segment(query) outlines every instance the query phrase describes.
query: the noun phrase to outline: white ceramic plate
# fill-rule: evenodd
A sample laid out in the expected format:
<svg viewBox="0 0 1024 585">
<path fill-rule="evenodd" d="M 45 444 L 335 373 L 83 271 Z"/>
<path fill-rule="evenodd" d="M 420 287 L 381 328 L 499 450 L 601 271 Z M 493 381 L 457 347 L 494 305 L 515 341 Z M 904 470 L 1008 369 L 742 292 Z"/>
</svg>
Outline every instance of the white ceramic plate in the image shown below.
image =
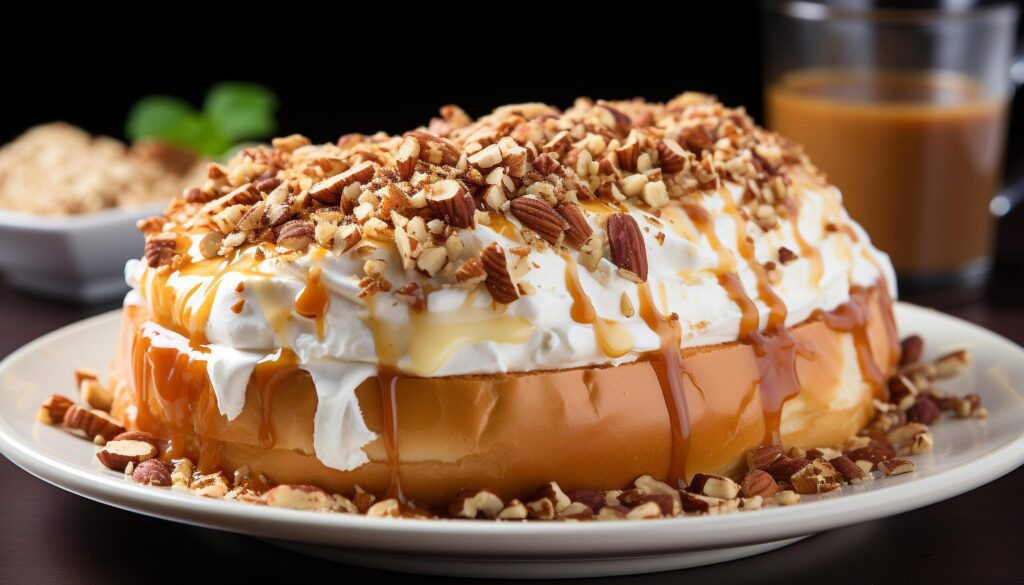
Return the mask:
<svg viewBox="0 0 1024 585">
<path fill-rule="evenodd" d="M 125 261 L 138 255 L 143 246 L 143 236 L 135 227 L 137 220 L 162 212 L 167 202 L 159 202 L 132 209 L 109 209 L 77 216 L 49 217 L 0 210 L 0 271 L 6 272 L 8 283 L 21 289 L 53 297 L 83 302 L 107 301 L 123 296 L 127 289 L 123 275 Z"/>
<path fill-rule="evenodd" d="M 37 407 L 50 393 L 70 387 L 74 367 L 102 367 L 112 359 L 119 314 L 110 312 L 51 333 L 15 352 L 0 364 L 0 452 L 27 471 L 61 488 L 110 505 L 170 520 L 252 535 L 304 553 L 370 567 L 451 575 L 497 577 L 576 577 L 661 571 L 724 561 L 777 548 L 806 535 L 911 510 L 966 492 L 1009 472 L 1024 462 L 1024 349 L 979 327 L 930 310 L 900 303 L 896 310 L 901 332 L 925 335 L 930 356 L 955 347 L 969 347 L 976 361 L 967 373 L 943 386 L 958 393 L 978 391 L 990 413 L 988 420 L 944 420 L 934 426 L 935 448 L 932 454 L 915 458 L 918 472 L 845 489 L 821 498 L 806 498 L 800 505 L 727 515 L 630 522 L 542 523 L 496 523 L 485 521 L 427 521 L 382 519 L 258 507 L 234 502 L 209 500 L 168 490 L 135 485 L 96 464 L 92 444 L 33 421 Z"/>
</svg>

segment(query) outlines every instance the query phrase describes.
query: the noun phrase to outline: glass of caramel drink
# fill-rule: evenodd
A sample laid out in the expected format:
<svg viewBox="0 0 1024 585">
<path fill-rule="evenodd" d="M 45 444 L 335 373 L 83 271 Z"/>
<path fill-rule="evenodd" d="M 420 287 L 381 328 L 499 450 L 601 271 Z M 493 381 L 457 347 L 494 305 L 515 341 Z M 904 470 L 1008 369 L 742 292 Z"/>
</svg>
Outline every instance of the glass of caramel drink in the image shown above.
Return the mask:
<svg viewBox="0 0 1024 585">
<path fill-rule="evenodd" d="M 1015 4 L 979 2 L 856 2 L 765 1 L 764 38 L 767 126 L 805 147 L 810 157 L 842 191 L 847 209 L 866 229 L 877 246 L 891 255 L 902 288 L 909 292 L 978 287 L 989 272 L 994 223 L 990 203 L 999 189 L 1009 99 L 1014 88 L 1009 75 L 1015 44 L 1018 10 Z"/>
</svg>

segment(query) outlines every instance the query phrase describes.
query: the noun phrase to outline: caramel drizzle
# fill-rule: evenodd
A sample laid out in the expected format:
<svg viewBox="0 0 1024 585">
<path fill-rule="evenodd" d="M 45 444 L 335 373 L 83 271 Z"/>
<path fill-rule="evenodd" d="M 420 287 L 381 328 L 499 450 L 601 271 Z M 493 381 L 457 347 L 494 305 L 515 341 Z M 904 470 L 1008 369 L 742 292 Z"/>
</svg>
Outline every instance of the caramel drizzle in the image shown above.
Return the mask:
<svg viewBox="0 0 1024 585">
<path fill-rule="evenodd" d="M 630 331 L 620 323 L 599 317 L 590 299 L 584 290 L 579 280 L 578 268 L 574 259 L 566 253 L 561 253 L 565 263 L 565 280 L 567 288 L 573 301 L 570 311 L 570 315 L 575 322 L 592 325 L 599 348 L 607 356 L 613 358 L 621 357 L 633 349 L 635 342 Z"/>
<path fill-rule="evenodd" d="M 671 449 L 671 459 L 667 478 L 670 484 L 684 487 L 686 480 L 686 465 L 690 444 L 690 418 L 686 400 L 683 376 L 686 372 L 681 355 L 681 328 L 676 315 L 665 317 L 658 310 L 654 303 L 649 284 L 645 282 L 637 285 L 639 301 L 639 314 L 649 328 L 657 334 L 660 340 L 659 349 L 651 355 L 650 361 L 658 378 L 670 419 Z"/>
<path fill-rule="evenodd" d="M 385 325 L 376 318 L 376 297 L 369 297 L 367 301 L 369 323 L 373 334 L 379 367 L 377 376 L 378 388 L 382 411 L 382 429 L 385 442 L 389 473 L 389 480 L 385 498 L 396 498 L 404 507 L 407 503 L 401 484 L 400 463 L 400 454 L 398 440 L 397 388 L 401 376 L 398 369 L 398 349 L 395 336 L 385 330 Z"/>
<path fill-rule="evenodd" d="M 512 241 L 522 243 L 523 241 L 522 236 L 518 228 L 501 213 L 493 212 L 488 212 L 489 221 L 487 225 L 491 230 Z"/>
<path fill-rule="evenodd" d="M 270 448 L 276 444 L 276 438 L 273 427 L 273 400 L 276 392 L 282 382 L 293 373 L 299 370 L 298 359 L 295 353 L 289 349 L 280 349 L 279 351 L 265 358 L 257 363 L 250 379 L 256 388 L 256 393 L 259 400 L 261 415 L 261 422 L 258 438 L 261 447 Z"/>
<path fill-rule="evenodd" d="M 765 329 L 760 330 L 760 315 L 756 306 L 746 293 L 741 281 L 734 270 L 735 260 L 732 253 L 723 246 L 714 230 L 713 220 L 707 210 L 697 205 L 684 204 L 683 208 L 691 220 L 705 236 L 718 255 L 720 261 L 715 273 L 720 284 L 742 312 L 738 340 L 752 348 L 759 373 L 759 388 L 765 432 L 763 440 L 765 444 L 781 445 L 781 411 L 785 402 L 800 392 L 800 386 L 796 369 L 796 359 L 800 346 L 784 324 L 789 313 L 786 305 L 769 284 L 763 267 L 756 261 L 753 244 L 746 236 L 742 226 L 746 224 L 731 202 L 729 193 L 721 193 L 725 209 L 733 218 L 736 225 L 737 250 L 757 279 L 758 296 L 770 309 Z"/>
<path fill-rule="evenodd" d="M 168 459 L 191 456 L 198 451 L 197 462 L 200 470 L 207 471 L 218 467 L 220 446 L 217 440 L 210 438 L 208 431 L 219 413 L 206 370 L 205 349 L 197 347 L 187 340 L 153 323 L 148 323 L 136 331 L 132 346 L 133 378 L 136 403 L 134 422 L 140 429 L 169 440 L 163 456 Z M 189 437 L 198 437 L 199 444 L 190 444 Z M 159 412 L 154 412 L 151 404 L 156 401 Z"/>
<path fill-rule="evenodd" d="M 810 263 L 810 281 L 816 290 L 820 288 L 820 284 L 824 271 L 824 267 L 820 252 L 817 248 L 810 246 L 801 233 L 799 227 L 799 219 L 800 205 L 794 198 L 790 197 L 785 200 L 785 205 L 790 214 L 793 236 L 798 245 L 800 256 L 805 259 Z"/>
<path fill-rule="evenodd" d="M 323 339 L 325 334 L 325 317 L 329 308 L 330 298 L 322 281 L 322 272 L 320 266 L 314 266 L 309 271 L 306 285 L 295 300 L 295 310 L 301 316 L 314 320 L 318 337 Z"/>
</svg>

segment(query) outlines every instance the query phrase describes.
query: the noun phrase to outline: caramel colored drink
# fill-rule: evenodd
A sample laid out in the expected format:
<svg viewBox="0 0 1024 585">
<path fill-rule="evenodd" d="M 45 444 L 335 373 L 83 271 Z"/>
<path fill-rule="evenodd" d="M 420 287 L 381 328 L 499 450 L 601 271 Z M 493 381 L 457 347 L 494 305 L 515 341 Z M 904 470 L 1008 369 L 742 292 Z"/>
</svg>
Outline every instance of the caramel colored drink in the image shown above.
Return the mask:
<svg viewBox="0 0 1024 585">
<path fill-rule="evenodd" d="M 961 76 L 933 73 L 895 73 L 816 70 L 788 74 L 766 91 L 768 126 L 794 141 L 803 144 L 811 158 L 843 192 L 846 208 L 867 230 L 878 247 L 889 252 L 900 277 L 944 276 L 987 266 L 993 227 L 989 204 L 999 185 L 1006 101 L 987 97 L 977 85 Z"/>
</svg>

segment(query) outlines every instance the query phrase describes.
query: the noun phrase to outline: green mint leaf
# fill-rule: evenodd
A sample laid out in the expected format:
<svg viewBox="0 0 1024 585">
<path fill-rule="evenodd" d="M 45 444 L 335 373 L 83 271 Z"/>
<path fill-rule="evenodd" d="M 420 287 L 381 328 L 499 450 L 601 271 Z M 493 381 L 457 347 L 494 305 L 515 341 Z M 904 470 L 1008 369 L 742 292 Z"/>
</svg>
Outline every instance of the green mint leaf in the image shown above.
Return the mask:
<svg viewBox="0 0 1024 585">
<path fill-rule="evenodd" d="M 191 118 L 199 117 L 197 111 L 189 104 L 183 100 L 170 96 L 154 95 L 142 98 L 133 106 L 128 115 L 126 126 L 126 134 L 133 141 L 145 138 L 159 138 L 167 140 L 176 135 L 179 127 Z"/>
<path fill-rule="evenodd" d="M 216 127 L 223 136 L 232 141 L 259 139 L 271 136 L 277 129 L 274 113 L 278 106 L 278 99 L 272 91 L 259 84 L 240 82 L 222 82 L 215 85 L 207 92 L 203 107 L 203 113 Z"/>
</svg>

